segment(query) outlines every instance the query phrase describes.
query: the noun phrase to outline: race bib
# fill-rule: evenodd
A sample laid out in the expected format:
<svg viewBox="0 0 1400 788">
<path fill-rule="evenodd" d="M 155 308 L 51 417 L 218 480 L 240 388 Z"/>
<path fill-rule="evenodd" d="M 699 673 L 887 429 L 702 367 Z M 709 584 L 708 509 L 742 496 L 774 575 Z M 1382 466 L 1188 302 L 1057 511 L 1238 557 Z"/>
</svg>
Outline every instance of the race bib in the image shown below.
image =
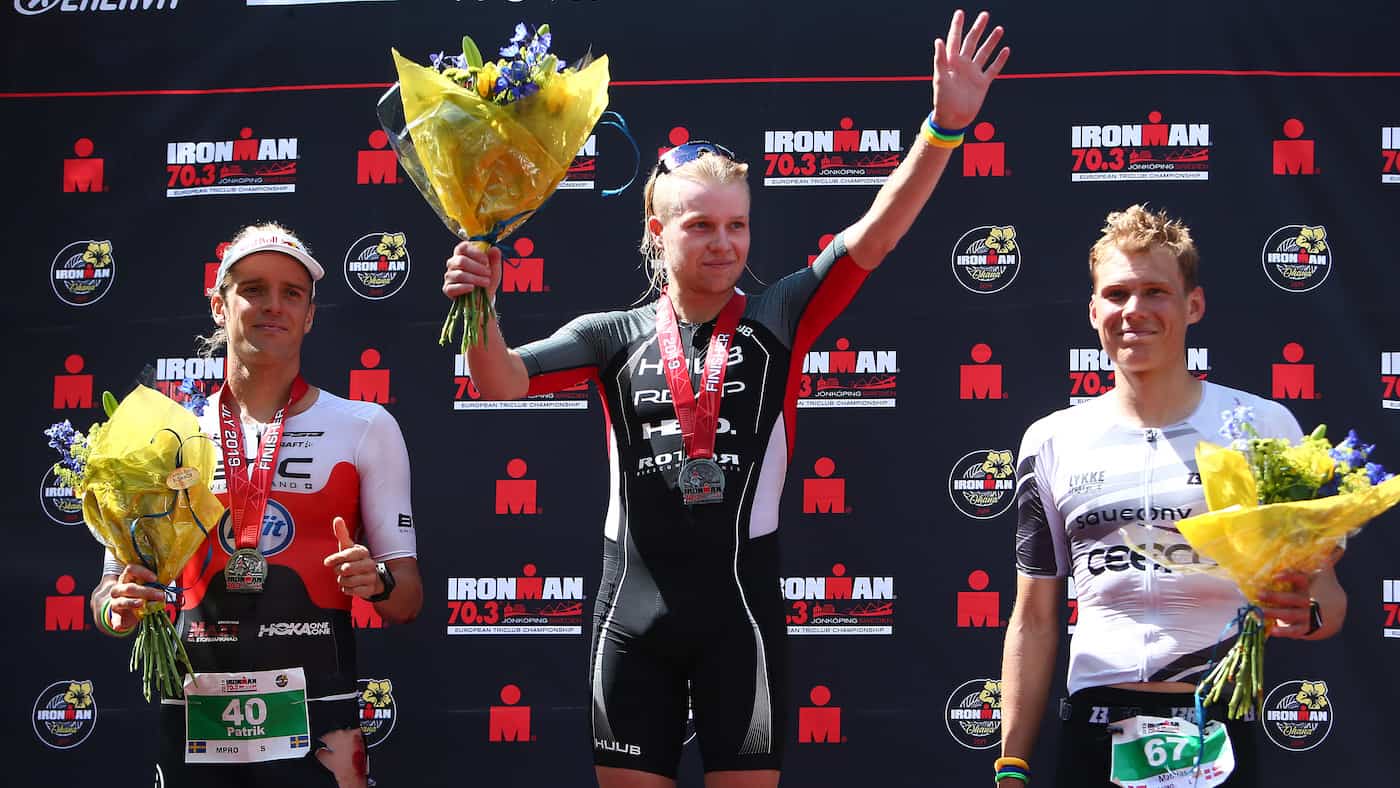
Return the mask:
<svg viewBox="0 0 1400 788">
<path fill-rule="evenodd" d="M 299 668 L 241 673 L 197 673 L 187 677 L 184 686 L 186 705 L 186 763 L 247 763 L 304 757 L 311 749 L 304 669 Z"/>
<path fill-rule="evenodd" d="M 1233 750 L 1226 728 L 1217 721 L 1208 722 L 1205 728 L 1203 748 L 1201 733 L 1196 725 L 1184 719 L 1138 716 L 1114 723 L 1111 756 L 1110 781 L 1124 788 L 1206 788 L 1220 784 L 1233 772 L 1235 765 Z M 1202 753 L 1198 767 L 1196 761 L 1198 752 Z"/>
</svg>

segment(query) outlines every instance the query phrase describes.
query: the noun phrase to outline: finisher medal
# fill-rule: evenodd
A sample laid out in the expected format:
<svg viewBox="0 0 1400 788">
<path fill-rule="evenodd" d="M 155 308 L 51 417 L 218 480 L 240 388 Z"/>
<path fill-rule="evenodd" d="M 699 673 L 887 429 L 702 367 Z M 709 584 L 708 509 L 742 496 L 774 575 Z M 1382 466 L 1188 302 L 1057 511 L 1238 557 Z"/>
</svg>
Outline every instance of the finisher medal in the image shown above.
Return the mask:
<svg viewBox="0 0 1400 788">
<path fill-rule="evenodd" d="M 684 502 L 688 505 L 694 504 L 722 502 L 724 495 L 724 474 L 718 463 L 708 458 L 686 460 L 680 472 L 678 483 Z"/>
<path fill-rule="evenodd" d="M 268 569 L 266 558 L 255 548 L 240 548 L 231 555 L 224 570 L 226 589 L 231 592 L 248 593 L 259 593 L 263 591 Z"/>
<path fill-rule="evenodd" d="M 679 472 L 677 484 L 686 505 L 723 502 L 725 481 L 723 469 L 714 459 L 717 427 L 730 346 L 747 299 L 741 292 L 735 292 L 720 313 L 709 342 L 699 394 L 692 388 L 690 366 L 683 352 L 676 314 L 668 293 L 663 290 L 656 312 L 656 332 L 665 375 L 681 430 L 686 459 Z"/>
<path fill-rule="evenodd" d="M 278 410 L 259 445 L 250 470 L 244 447 L 240 406 L 233 391 L 227 385 L 222 388 L 219 396 L 220 446 L 222 450 L 228 493 L 228 514 L 236 549 L 229 557 L 224 572 L 227 591 L 243 593 L 262 593 L 268 574 L 268 563 L 258 548 L 266 505 L 270 492 L 286 414 L 310 388 L 299 374 L 292 383 L 287 404 Z"/>
</svg>

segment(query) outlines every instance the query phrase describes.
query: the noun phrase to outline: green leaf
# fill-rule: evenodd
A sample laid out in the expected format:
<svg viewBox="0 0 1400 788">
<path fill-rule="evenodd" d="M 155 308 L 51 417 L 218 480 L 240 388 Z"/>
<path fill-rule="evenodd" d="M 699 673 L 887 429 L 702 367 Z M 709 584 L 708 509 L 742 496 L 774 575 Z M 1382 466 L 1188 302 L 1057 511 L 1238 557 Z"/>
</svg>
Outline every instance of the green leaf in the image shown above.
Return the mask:
<svg viewBox="0 0 1400 788">
<path fill-rule="evenodd" d="M 485 64 L 479 49 L 471 37 L 464 35 L 462 41 L 462 53 L 469 67 L 474 68 L 480 68 Z"/>
<path fill-rule="evenodd" d="M 546 23 L 539 26 L 536 32 L 536 36 L 541 36 L 545 34 L 549 33 L 550 29 L 549 25 L 550 24 Z"/>
<path fill-rule="evenodd" d="M 108 418 L 113 416 L 118 406 L 118 402 L 114 395 L 109 391 L 104 391 L 102 395 L 102 400 L 103 408 Z"/>
</svg>

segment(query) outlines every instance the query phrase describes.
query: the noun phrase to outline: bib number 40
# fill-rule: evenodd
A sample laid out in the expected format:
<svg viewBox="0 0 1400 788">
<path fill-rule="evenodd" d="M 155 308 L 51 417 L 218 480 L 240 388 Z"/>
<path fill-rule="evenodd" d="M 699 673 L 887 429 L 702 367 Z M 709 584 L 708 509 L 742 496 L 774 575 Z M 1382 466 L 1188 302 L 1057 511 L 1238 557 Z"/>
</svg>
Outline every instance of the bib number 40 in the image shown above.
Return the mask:
<svg viewBox="0 0 1400 788">
<path fill-rule="evenodd" d="M 257 696 L 245 699 L 232 697 L 220 716 L 222 720 L 234 726 L 256 726 L 264 724 L 267 718 L 267 709 L 265 701 Z"/>
</svg>

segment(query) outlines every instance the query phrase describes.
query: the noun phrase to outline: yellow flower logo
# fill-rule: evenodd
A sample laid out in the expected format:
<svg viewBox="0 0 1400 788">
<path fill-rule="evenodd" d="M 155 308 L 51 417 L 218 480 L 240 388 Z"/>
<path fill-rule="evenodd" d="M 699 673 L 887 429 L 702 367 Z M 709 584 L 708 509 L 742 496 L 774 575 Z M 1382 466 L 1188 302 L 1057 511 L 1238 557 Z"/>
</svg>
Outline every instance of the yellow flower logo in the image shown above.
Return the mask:
<svg viewBox="0 0 1400 788">
<path fill-rule="evenodd" d="M 984 243 L 991 249 L 1002 254 L 1013 252 L 1016 248 L 1016 232 L 1014 226 L 1009 225 L 1002 227 L 993 227 Z"/>
<path fill-rule="evenodd" d="M 1001 682 L 998 680 L 987 680 L 979 695 L 979 700 L 983 703 L 987 704 L 992 708 L 1001 708 Z"/>
<path fill-rule="evenodd" d="M 381 681 L 373 680 L 368 682 L 367 686 L 362 695 L 363 702 L 376 708 L 386 708 L 393 702 L 392 693 L 392 684 L 391 680 L 386 679 Z"/>
<path fill-rule="evenodd" d="M 1327 696 L 1327 687 L 1324 681 L 1319 681 L 1315 683 L 1304 681 L 1296 697 L 1297 702 L 1311 710 L 1318 710 L 1324 708 L 1328 705 Z"/>
<path fill-rule="evenodd" d="M 112 260 L 111 251 L 111 245 L 110 241 L 103 241 L 99 242 L 89 242 L 87 247 L 82 256 L 82 261 L 95 267 L 103 267 L 111 264 Z"/>
<path fill-rule="evenodd" d="M 64 695 L 64 701 L 77 709 L 84 709 L 92 706 L 92 684 L 90 680 L 80 682 L 70 682 L 69 686 Z"/>
<path fill-rule="evenodd" d="M 1326 232 L 1323 226 L 1310 227 L 1304 226 L 1295 241 L 1299 247 L 1311 254 L 1318 254 L 1327 251 Z"/>
<path fill-rule="evenodd" d="M 376 250 L 378 254 L 389 260 L 398 260 L 404 257 L 406 250 L 406 241 L 404 233 L 384 233 L 381 238 Z"/>
<path fill-rule="evenodd" d="M 999 479 L 1007 478 L 1012 475 L 1013 465 L 1013 457 L 1011 451 L 990 451 L 981 469 Z"/>
</svg>

